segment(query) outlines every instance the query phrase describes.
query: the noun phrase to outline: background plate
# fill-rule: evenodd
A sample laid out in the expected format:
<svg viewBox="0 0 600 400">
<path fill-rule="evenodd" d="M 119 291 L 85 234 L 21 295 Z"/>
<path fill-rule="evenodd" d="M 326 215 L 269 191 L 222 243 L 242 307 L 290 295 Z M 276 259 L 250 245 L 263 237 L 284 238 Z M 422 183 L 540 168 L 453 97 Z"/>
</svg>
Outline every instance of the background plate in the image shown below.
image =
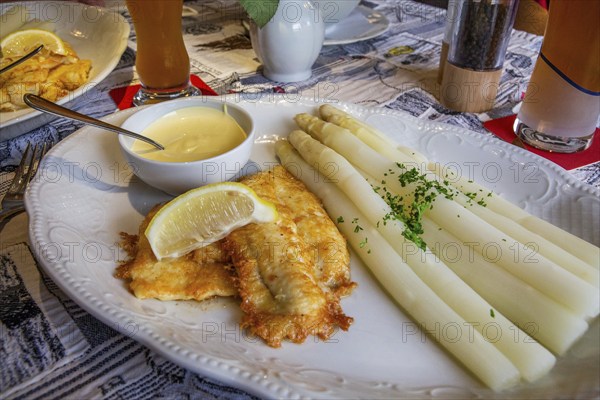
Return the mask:
<svg viewBox="0 0 600 400">
<path fill-rule="evenodd" d="M 415 325 L 387 296 L 356 257 L 352 257 L 353 278 L 360 284 L 353 294 L 342 302 L 345 313 L 356 320 L 348 332 L 337 331 L 327 342 L 311 338 L 301 345 L 286 343 L 279 349 L 269 348 L 259 340 L 248 336 L 238 328 L 241 313 L 234 300 L 215 300 L 207 302 L 162 302 L 154 300 L 139 300 L 130 293 L 123 282 L 113 277 L 120 254 L 118 248 L 119 232 L 135 233 L 144 214 L 156 203 L 169 197 L 134 178 L 121 154 L 115 135 L 103 133 L 94 128 L 85 128 L 56 145 L 46 158 L 26 197 L 32 246 L 42 267 L 73 300 L 108 325 L 127 329 L 136 340 L 184 367 L 260 395 L 279 398 L 488 398 L 591 397 L 598 396 L 600 359 L 598 320 L 566 356 L 561 358 L 550 374 L 533 385 L 523 384 L 511 392 L 493 393 L 484 387 L 426 335 L 415 329 Z M 600 213 L 599 192 L 577 181 L 554 164 L 498 140 L 456 127 L 419 120 L 396 111 L 366 108 L 338 102 L 339 107 L 375 125 L 404 143 L 443 163 L 471 170 L 474 177 L 526 209 L 598 245 L 600 234 L 597 218 Z M 226 97 L 248 110 L 256 118 L 257 138 L 250 168 L 267 168 L 275 163 L 273 143 L 295 128 L 292 117 L 299 112 L 315 112 L 318 105 L 311 100 L 272 95 L 250 100 L 234 97 Z M 108 122 L 120 124 L 135 110 L 128 110 L 106 118 Z"/>
<path fill-rule="evenodd" d="M 389 21 L 384 15 L 374 10 L 364 6 L 360 5 L 354 9 L 350 15 L 339 22 L 327 28 L 325 32 L 325 39 L 323 45 L 337 45 L 353 43 L 374 38 L 384 33 L 389 26 Z"/>
<path fill-rule="evenodd" d="M 83 85 L 57 101 L 58 104 L 64 104 L 88 92 L 108 75 L 115 68 L 127 46 L 127 42 L 130 30 L 128 22 L 119 14 L 103 8 L 88 6 L 74 2 L 40 1 L 30 1 L 17 3 L 8 3 L 0 5 L 1 20 L 8 18 L 4 13 L 16 11 L 10 18 L 17 18 L 22 19 L 23 23 L 35 19 L 50 22 L 56 34 L 71 45 L 81 59 L 88 59 L 93 62 L 88 81 Z M 1 140 L 7 140 L 36 128 L 56 117 L 28 108 L 12 112 L 0 112 Z M 13 9 L 17 5 L 22 8 Z M 3 36 L 8 33 L 2 32 Z"/>
</svg>

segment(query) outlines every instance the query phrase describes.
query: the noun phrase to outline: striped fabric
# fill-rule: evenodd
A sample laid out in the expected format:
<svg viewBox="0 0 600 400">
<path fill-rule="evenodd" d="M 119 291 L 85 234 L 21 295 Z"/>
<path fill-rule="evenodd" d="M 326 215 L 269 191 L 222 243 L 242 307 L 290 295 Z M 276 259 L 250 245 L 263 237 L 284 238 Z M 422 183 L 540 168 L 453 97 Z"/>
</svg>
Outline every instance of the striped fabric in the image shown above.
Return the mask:
<svg viewBox="0 0 600 400">
<path fill-rule="evenodd" d="M 83 310 L 63 294 L 58 287 L 39 270 L 27 244 L 21 243 L 2 250 L 0 254 L 0 325 L 0 398 L 5 399 L 41 400 L 84 399 L 98 398 L 119 400 L 158 399 L 255 399 L 252 395 L 226 386 L 202 376 L 187 371 L 151 351 L 116 329 L 102 323 Z"/>
</svg>

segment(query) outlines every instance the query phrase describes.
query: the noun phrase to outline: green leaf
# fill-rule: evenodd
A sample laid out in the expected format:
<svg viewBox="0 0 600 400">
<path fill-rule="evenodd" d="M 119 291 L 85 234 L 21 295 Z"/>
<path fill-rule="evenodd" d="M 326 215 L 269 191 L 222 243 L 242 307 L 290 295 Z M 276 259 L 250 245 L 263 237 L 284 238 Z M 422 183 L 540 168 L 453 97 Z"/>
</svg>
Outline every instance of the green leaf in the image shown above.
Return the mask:
<svg viewBox="0 0 600 400">
<path fill-rule="evenodd" d="M 249 16 L 257 25 L 260 28 L 264 27 L 272 18 L 274 16 L 279 4 L 279 0 L 239 0 L 242 6 Z"/>
</svg>

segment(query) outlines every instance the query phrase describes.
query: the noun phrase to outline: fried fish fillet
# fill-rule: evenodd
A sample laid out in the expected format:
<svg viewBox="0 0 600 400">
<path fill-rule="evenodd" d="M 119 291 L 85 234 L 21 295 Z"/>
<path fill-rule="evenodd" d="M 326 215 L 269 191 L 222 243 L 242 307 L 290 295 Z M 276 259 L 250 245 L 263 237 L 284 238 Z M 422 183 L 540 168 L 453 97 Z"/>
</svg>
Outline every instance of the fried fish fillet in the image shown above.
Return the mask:
<svg viewBox="0 0 600 400">
<path fill-rule="evenodd" d="M 305 186 L 300 180 L 296 179 L 282 167 L 278 167 L 273 170 L 275 176 L 274 183 L 276 198 L 292 212 L 292 218 L 297 227 L 297 231 L 302 240 L 308 245 L 310 261 L 315 267 L 315 274 L 317 278 L 338 296 L 345 296 L 350 294 L 356 283 L 352 282 L 350 276 L 350 258 L 346 241 L 321 205 L 320 200 L 311 192 Z"/>
<path fill-rule="evenodd" d="M 235 296 L 237 292 L 231 274 L 232 270 L 229 257 L 221 248 L 221 243 L 217 242 L 178 258 L 157 260 L 152 251 L 144 232 L 150 221 L 162 205 L 155 207 L 145 218 L 140 227 L 138 235 L 122 234 L 123 240 L 122 247 L 130 254 L 130 260 L 118 267 L 116 276 L 130 281 L 129 285 L 135 296 L 142 299 L 147 298 L 154 298 L 162 300 L 202 300 L 216 296 Z"/>
<path fill-rule="evenodd" d="M 230 254 L 237 274 L 236 283 L 242 301 L 240 306 L 244 312 L 242 326 L 263 339 L 270 346 L 279 347 L 282 340 L 288 339 L 294 342 L 303 342 L 309 334 L 313 334 L 325 339 L 333 333 L 336 326 L 346 330 L 354 320 L 344 314 L 339 303 L 339 296 L 334 293 L 339 287 L 348 291 L 353 285 L 349 280 L 349 271 L 338 272 L 342 267 L 326 267 L 324 262 L 317 266 L 317 258 L 305 239 L 320 236 L 325 232 L 333 236 L 326 239 L 332 241 L 347 253 L 346 243 L 336 228 L 335 233 L 328 228 L 331 223 L 317 200 L 304 186 L 281 167 L 277 167 L 272 171 L 264 172 L 244 178 L 242 182 L 252 188 L 262 198 L 275 204 L 279 214 L 278 221 L 270 223 L 250 224 L 236 230 L 224 239 L 224 247 Z M 300 234 L 296 219 L 307 230 Z M 347 254 L 340 261 L 348 269 Z M 326 283 L 332 284 L 331 291 Z"/>
</svg>

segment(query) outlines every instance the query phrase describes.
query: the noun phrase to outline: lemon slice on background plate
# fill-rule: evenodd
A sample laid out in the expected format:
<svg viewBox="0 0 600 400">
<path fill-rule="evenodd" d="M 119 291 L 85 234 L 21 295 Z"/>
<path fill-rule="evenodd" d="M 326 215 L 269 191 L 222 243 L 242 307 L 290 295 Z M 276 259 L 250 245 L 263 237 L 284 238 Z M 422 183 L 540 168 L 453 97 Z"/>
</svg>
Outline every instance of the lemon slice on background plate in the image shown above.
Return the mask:
<svg viewBox="0 0 600 400">
<path fill-rule="evenodd" d="M 152 219 L 145 232 L 146 236 L 155 255 L 159 259 L 170 257 L 179 257 L 191 251 L 222 239 L 235 229 L 254 222 L 270 222 L 277 219 L 277 211 L 273 204 L 262 199 L 249 187 L 240 183 L 227 182 L 208 185 L 187 192 L 175 198 L 160 209 Z"/>
<path fill-rule="evenodd" d="M 44 48 L 55 54 L 62 55 L 67 55 L 67 49 L 63 41 L 55 34 L 49 31 L 40 29 L 28 29 L 14 32 L 6 36 L 0 43 L 3 57 L 14 57 L 23 56 L 40 45 L 44 45 Z"/>
</svg>

